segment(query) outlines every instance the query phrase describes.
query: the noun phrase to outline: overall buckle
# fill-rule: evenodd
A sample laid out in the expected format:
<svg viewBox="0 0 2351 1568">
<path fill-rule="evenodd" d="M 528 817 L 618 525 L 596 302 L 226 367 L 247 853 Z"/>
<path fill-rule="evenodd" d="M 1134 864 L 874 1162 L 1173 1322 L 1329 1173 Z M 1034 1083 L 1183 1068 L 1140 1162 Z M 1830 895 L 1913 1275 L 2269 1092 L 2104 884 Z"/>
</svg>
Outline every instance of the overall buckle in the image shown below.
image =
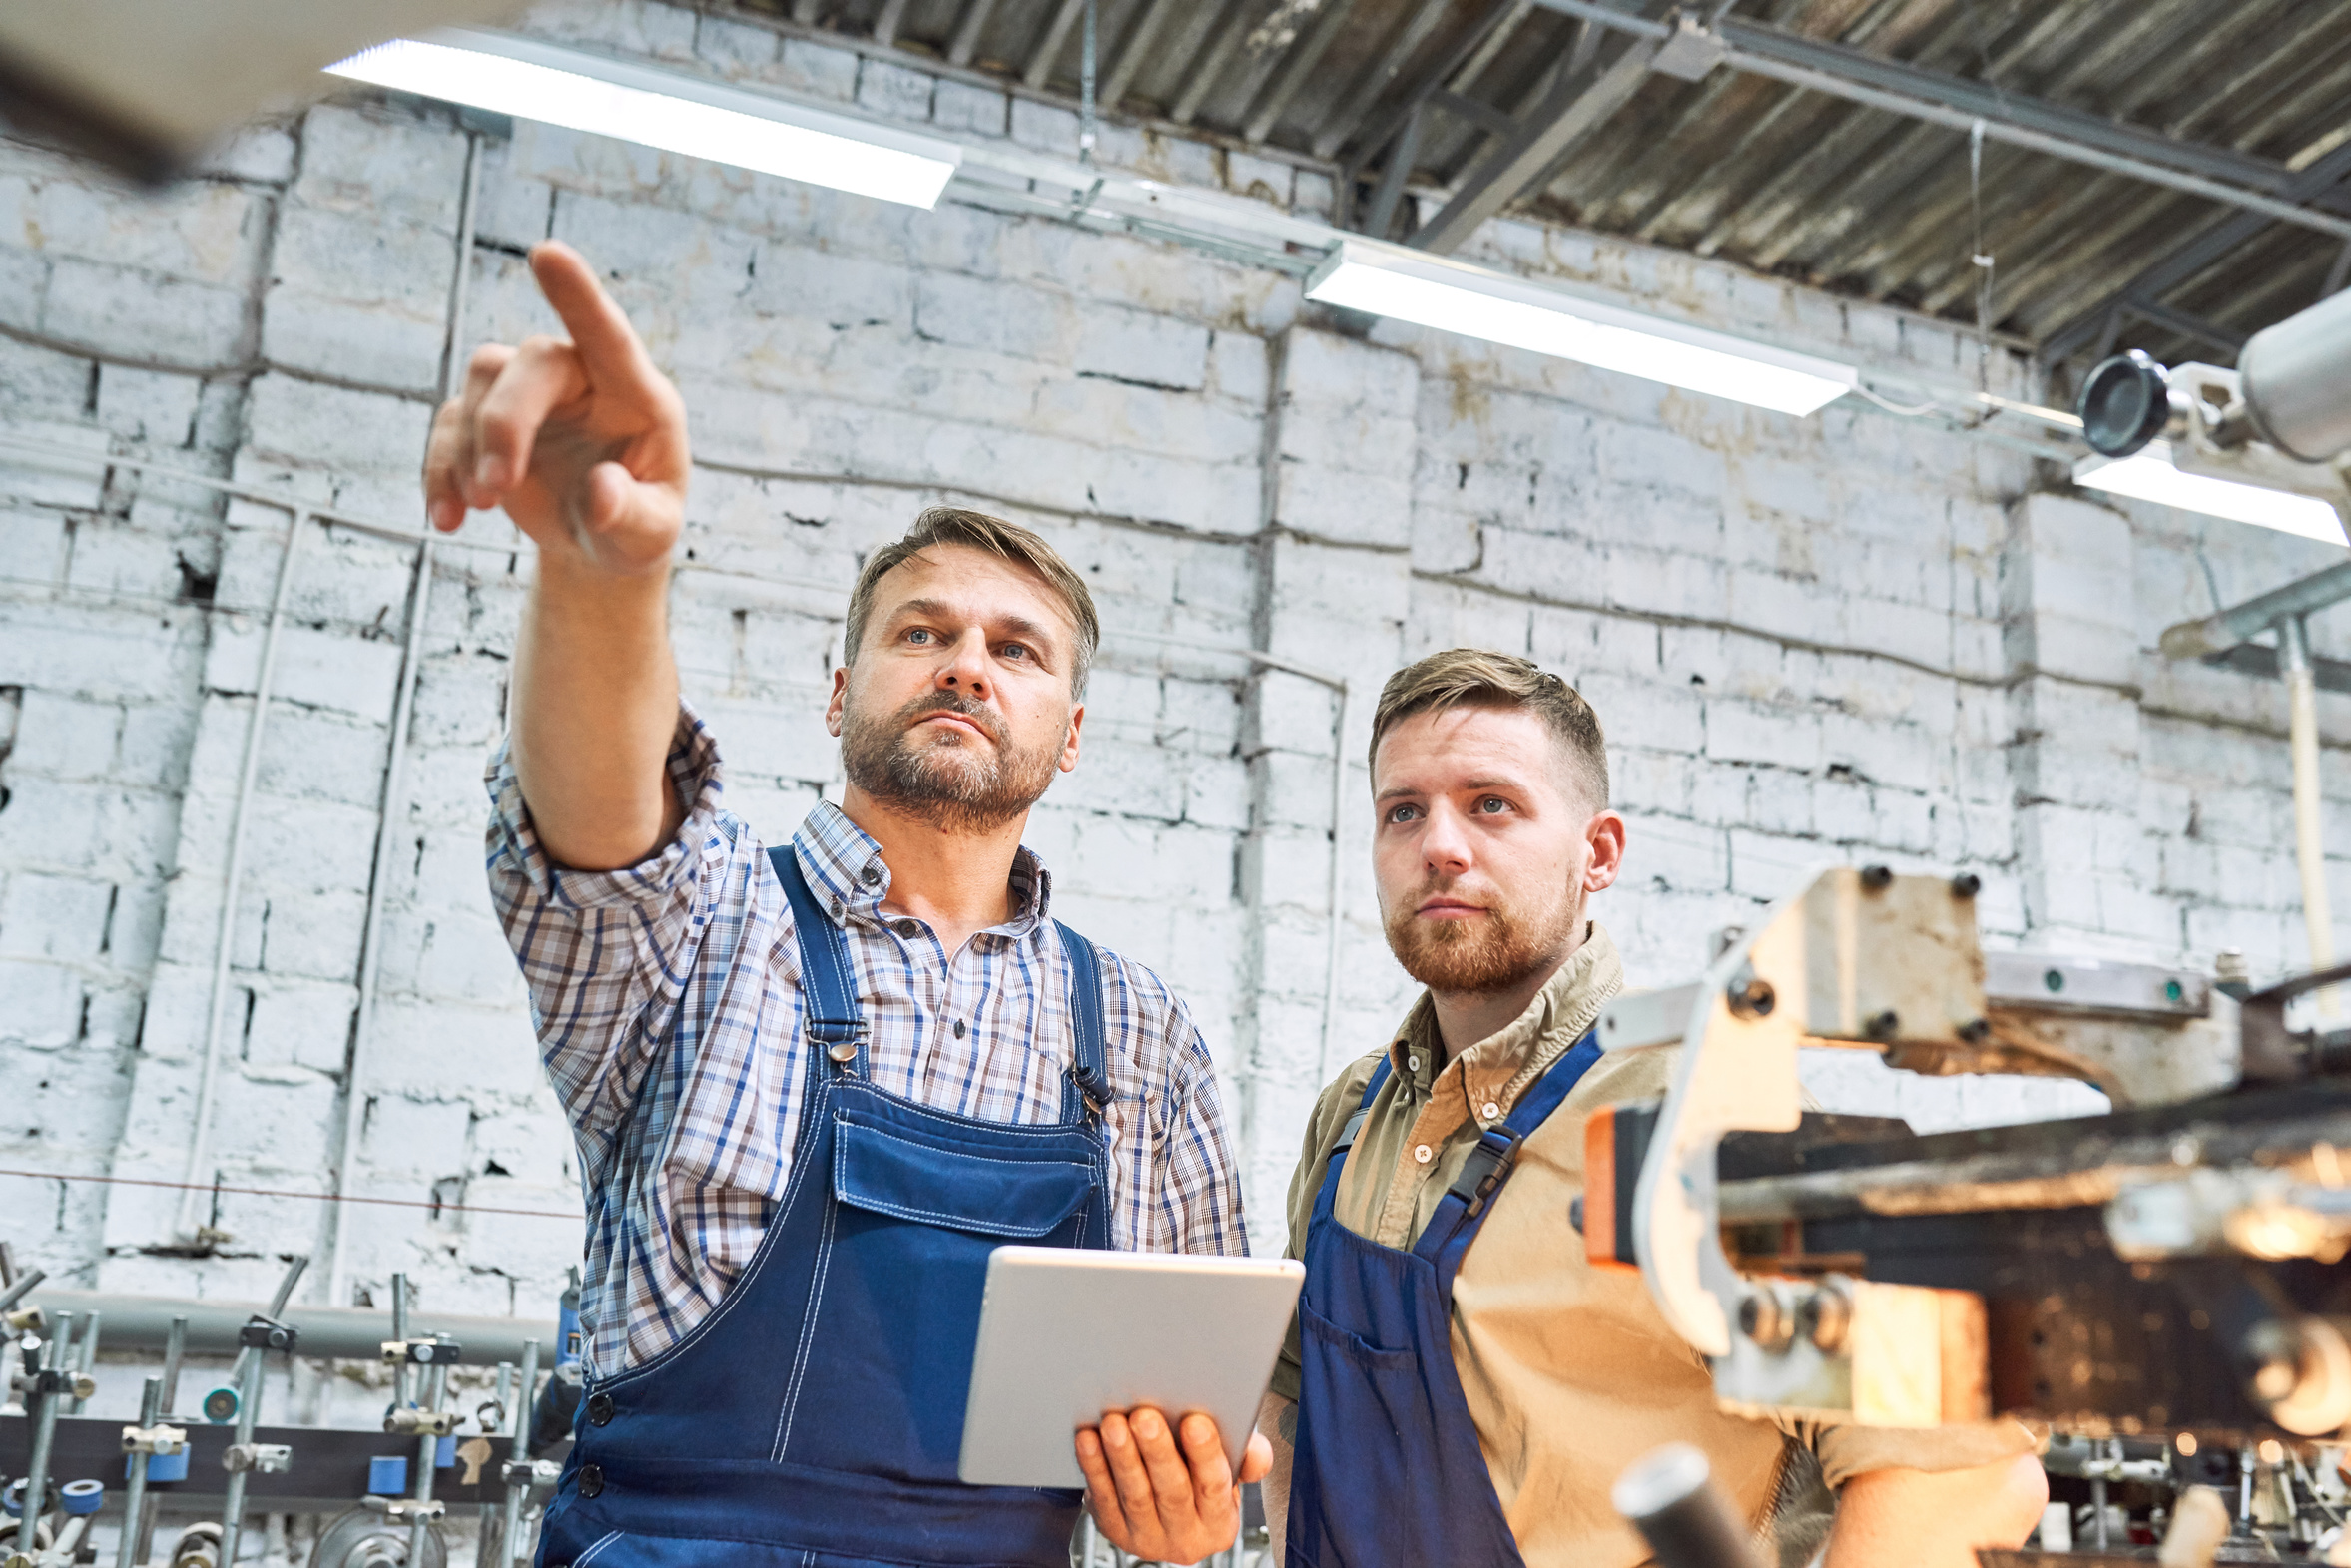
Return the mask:
<svg viewBox="0 0 2351 1568">
<path fill-rule="evenodd" d="M 1493 1128 L 1481 1134 L 1478 1145 L 1469 1156 L 1462 1171 L 1449 1189 L 1449 1195 L 1463 1200 L 1468 1218 L 1476 1217 L 1510 1173 L 1520 1141 L 1520 1135 L 1505 1128 Z"/>
</svg>

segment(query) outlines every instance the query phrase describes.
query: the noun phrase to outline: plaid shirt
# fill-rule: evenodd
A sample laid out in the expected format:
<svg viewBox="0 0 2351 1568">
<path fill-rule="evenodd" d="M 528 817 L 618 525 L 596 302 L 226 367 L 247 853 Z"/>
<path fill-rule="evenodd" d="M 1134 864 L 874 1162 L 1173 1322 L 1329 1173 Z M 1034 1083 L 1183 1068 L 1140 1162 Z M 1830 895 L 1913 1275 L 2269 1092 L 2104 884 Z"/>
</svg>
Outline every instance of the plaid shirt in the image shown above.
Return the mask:
<svg viewBox="0 0 2351 1568">
<path fill-rule="evenodd" d="M 494 804 L 487 842 L 490 891 L 526 981 L 545 1064 L 579 1142 L 588 1227 L 581 1309 L 589 1369 L 607 1376 L 660 1354 L 708 1314 L 753 1255 L 790 1179 L 807 1066 L 794 918 L 757 834 L 722 807 L 724 776 L 714 738 L 690 709 L 683 711 L 667 767 L 689 814 L 674 841 L 640 864 L 608 872 L 575 871 L 551 864 L 535 837 L 505 746 L 485 776 Z M 1072 1061 L 1068 961 L 1049 920 L 1050 874 L 1025 846 L 1013 861 L 1010 918 L 977 934 L 952 962 L 925 922 L 882 913 L 890 880 L 878 843 L 828 802 L 811 811 L 792 844 L 812 891 L 844 928 L 867 1020 L 872 1081 L 898 1095 L 965 1116 L 1026 1124 L 1059 1119 L 1063 1069 Z M 1209 1053 L 1186 1008 L 1155 973 L 1103 949 L 1113 1247 L 1235 1256 L 1247 1252 L 1239 1191 Z"/>
</svg>

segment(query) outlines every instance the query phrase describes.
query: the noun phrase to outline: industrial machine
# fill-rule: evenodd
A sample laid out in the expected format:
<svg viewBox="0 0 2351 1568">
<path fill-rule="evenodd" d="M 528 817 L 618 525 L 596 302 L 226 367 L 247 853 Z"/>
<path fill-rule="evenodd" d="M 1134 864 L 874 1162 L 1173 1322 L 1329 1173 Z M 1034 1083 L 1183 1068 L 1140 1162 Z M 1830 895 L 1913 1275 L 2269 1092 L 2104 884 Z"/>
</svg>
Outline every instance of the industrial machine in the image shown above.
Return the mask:
<svg viewBox="0 0 2351 1568">
<path fill-rule="evenodd" d="M 322 1314 L 287 1309 L 307 1258 L 294 1258 L 271 1305 L 233 1327 L 236 1360 L 226 1381 L 203 1396 L 195 1416 L 176 1414 L 183 1359 L 192 1345 L 189 1312 L 175 1313 L 164 1339 L 162 1373 L 146 1378 L 137 1424 L 85 1415 L 102 1312 L 45 1309 L 36 1293 L 45 1280 L 34 1270 L 0 1293 L 0 1317 L 17 1370 L 7 1384 L 16 1400 L 0 1412 L 0 1474 L 9 1520 L 0 1555 L 4 1568 L 63 1568 L 99 1560 L 90 1531 L 103 1519 L 114 1531 L 117 1568 L 152 1562 L 161 1504 L 218 1512 L 180 1528 L 169 1558 L 172 1568 L 215 1568 L 236 1561 L 251 1510 L 331 1514 L 308 1555 L 311 1568 L 442 1568 L 451 1557 L 443 1526 L 452 1505 L 476 1508 L 476 1568 L 502 1568 L 531 1554 L 537 1520 L 560 1472 L 554 1457 L 533 1454 L 528 1415 L 539 1378 L 540 1339 L 523 1339 L 520 1362 L 499 1361 L 491 1396 L 466 1412 L 450 1376 L 466 1351 L 451 1333 L 413 1331 L 407 1282 L 394 1275 L 388 1336 L 355 1347 L 348 1324 L 334 1323 L 325 1353 L 369 1349 L 383 1364 L 391 1395 L 377 1431 L 261 1424 L 267 1360 L 302 1349 L 300 1319 Z M 206 1322 L 203 1347 L 222 1348 L 220 1325 Z M 116 1342 L 151 1348 L 147 1334 L 135 1333 Z"/>
</svg>

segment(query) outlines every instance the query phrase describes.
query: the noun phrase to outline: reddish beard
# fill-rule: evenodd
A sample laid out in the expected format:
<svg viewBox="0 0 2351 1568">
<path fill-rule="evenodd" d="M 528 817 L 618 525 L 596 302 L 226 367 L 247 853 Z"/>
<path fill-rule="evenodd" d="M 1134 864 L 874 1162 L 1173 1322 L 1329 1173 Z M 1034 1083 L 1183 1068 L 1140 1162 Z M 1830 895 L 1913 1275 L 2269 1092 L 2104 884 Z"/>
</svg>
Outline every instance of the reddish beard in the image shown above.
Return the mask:
<svg viewBox="0 0 2351 1568">
<path fill-rule="evenodd" d="M 1417 912 L 1430 898 L 1451 892 L 1452 883 L 1434 880 L 1399 902 L 1388 914 L 1384 927 L 1393 952 L 1408 974 L 1434 992 L 1445 994 L 1479 994 L 1507 989 L 1551 966 L 1570 943 L 1581 914 L 1581 898 L 1572 886 L 1550 907 L 1530 912 L 1514 911 L 1498 903 L 1489 905 L 1481 915 L 1442 919 L 1426 917 Z"/>
</svg>

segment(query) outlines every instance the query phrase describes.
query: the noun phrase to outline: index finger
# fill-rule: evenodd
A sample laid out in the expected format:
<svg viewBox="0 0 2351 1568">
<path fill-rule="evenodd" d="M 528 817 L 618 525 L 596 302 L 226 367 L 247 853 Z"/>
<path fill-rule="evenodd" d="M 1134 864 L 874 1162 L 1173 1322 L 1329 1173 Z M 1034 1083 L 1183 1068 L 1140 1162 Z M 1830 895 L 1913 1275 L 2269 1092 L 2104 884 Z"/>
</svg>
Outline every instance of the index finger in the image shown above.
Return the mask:
<svg viewBox="0 0 2351 1568">
<path fill-rule="evenodd" d="M 604 288 L 586 260 L 575 250 L 559 241 L 545 241 L 532 248 L 528 261 L 541 291 L 567 329 L 591 383 L 643 385 L 650 380 L 650 363 L 641 341 L 624 312 Z"/>
</svg>

